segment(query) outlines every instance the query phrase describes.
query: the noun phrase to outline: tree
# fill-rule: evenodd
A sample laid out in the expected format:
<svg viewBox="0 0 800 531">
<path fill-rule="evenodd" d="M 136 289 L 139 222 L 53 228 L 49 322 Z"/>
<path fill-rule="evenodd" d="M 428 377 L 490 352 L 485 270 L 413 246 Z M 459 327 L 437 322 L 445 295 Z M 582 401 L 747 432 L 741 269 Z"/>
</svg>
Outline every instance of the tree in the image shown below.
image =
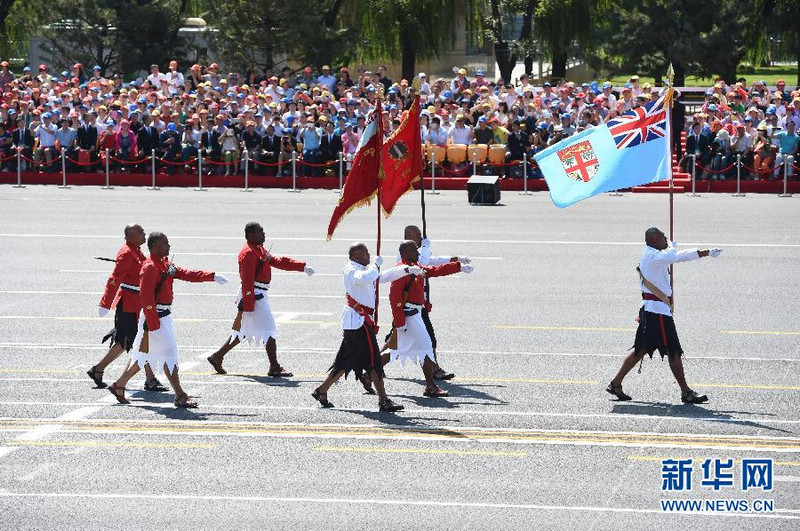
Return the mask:
<svg viewBox="0 0 800 531">
<path fill-rule="evenodd" d="M 564 79 L 566 75 L 566 68 L 570 53 L 576 46 L 581 50 L 585 50 L 587 55 L 591 55 L 592 45 L 596 41 L 597 29 L 602 27 L 604 22 L 602 15 L 608 7 L 608 2 L 604 0 L 541 0 L 536 10 L 535 17 L 535 33 L 542 42 L 552 65 L 551 78 L 556 79 Z"/>
<path fill-rule="evenodd" d="M 790 50 L 796 64 L 796 84 L 800 85 L 800 5 L 797 1 L 785 0 L 754 0 L 756 9 L 758 13 L 757 24 L 749 24 L 748 38 L 749 50 L 755 52 L 747 54 L 753 64 L 757 64 L 766 57 L 768 52 L 766 39 L 767 34 L 781 36 L 786 50 Z"/>
<path fill-rule="evenodd" d="M 533 17 L 540 0 L 490 0 L 489 4 L 490 14 L 485 20 L 487 36 L 493 44 L 495 57 L 502 79 L 510 82 L 513 69 L 521 56 L 525 58 L 525 70 L 528 75 L 532 71 L 534 45 L 532 37 Z M 519 36 L 513 40 L 507 36 L 508 32 L 507 28 L 509 20 L 513 20 L 512 16 L 522 13 L 522 23 Z"/>
<path fill-rule="evenodd" d="M 590 60 L 594 68 L 619 72 L 639 72 L 659 79 L 663 77 L 667 64 L 672 63 L 675 70 L 675 85 L 683 86 L 687 75 L 720 75 L 728 81 L 736 80 L 736 67 L 746 54 L 747 49 L 745 33 L 742 29 L 757 20 L 752 11 L 753 5 L 732 0 L 709 0 L 699 4 L 693 0 L 617 0 L 608 15 L 610 19 L 606 32 Z"/>
<path fill-rule="evenodd" d="M 367 59 L 374 60 L 401 57 L 402 77 L 409 80 L 415 75 L 416 60 L 437 57 L 442 49 L 455 42 L 455 24 L 458 2 L 454 0 L 443 0 L 436 2 L 428 0 L 360 0 L 357 8 L 358 26 L 361 31 L 360 53 Z"/>
<path fill-rule="evenodd" d="M 24 1 L 8 0 L 0 0 L 0 57 L 6 58 L 11 57 L 26 57 L 28 52 L 28 38 L 38 28 L 43 14 L 46 10 L 45 2 L 41 0 L 28 0 Z"/>
<path fill-rule="evenodd" d="M 57 60 L 63 62 L 81 61 L 87 64 L 98 64 L 104 73 L 108 70 L 136 71 L 151 63 L 163 64 L 170 58 L 179 58 L 180 42 L 178 31 L 182 23 L 182 3 L 178 0 L 55 0 L 48 3 L 43 34 Z"/>
<path fill-rule="evenodd" d="M 225 2 L 209 3 L 209 19 L 213 21 L 212 43 L 223 61 L 233 68 L 245 70 L 259 64 L 264 70 L 274 69 L 277 55 L 283 53 L 304 64 L 335 63 L 337 58 L 352 52 L 355 47 L 353 32 L 340 24 L 340 16 L 343 0 L 293 0 L 291 9 L 287 9 L 287 3 L 275 0 L 229 0 Z"/>
</svg>

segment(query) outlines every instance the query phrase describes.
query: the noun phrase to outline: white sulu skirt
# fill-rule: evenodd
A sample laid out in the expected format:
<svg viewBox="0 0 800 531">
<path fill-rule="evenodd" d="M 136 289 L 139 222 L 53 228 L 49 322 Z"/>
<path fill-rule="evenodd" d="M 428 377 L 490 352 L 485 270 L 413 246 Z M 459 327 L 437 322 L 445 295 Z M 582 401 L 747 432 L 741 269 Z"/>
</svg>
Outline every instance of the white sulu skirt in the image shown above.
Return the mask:
<svg viewBox="0 0 800 531">
<path fill-rule="evenodd" d="M 256 295 L 263 294 L 263 298 L 255 301 L 254 311 L 250 312 L 242 312 L 242 316 L 240 330 L 232 329 L 230 339 L 238 338 L 241 343 L 247 343 L 254 346 L 264 346 L 270 337 L 277 339 L 277 333 L 275 321 L 268 302 L 267 291 L 257 288 L 254 291 Z M 238 305 L 242 298 L 241 289 L 235 303 Z"/>
<path fill-rule="evenodd" d="M 148 341 L 149 345 L 148 352 L 141 352 L 141 345 L 144 332 L 143 328 L 145 321 L 144 313 L 140 312 L 138 331 L 132 350 L 131 360 L 138 363 L 141 369 L 148 362 L 153 371 L 161 370 L 166 365 L 169 371 L 173 372 L 178 365 L 178 350 L 174 332 L 172 314 L 160 318 L 160 329 L 148 332 Z"/>
<path fill-rule="evenodd" d="M 435 363 L 432 343 L 420 312 L 411 316 L 407 316 L 405 327 L 397 329 L 398 336 L 397 339 L 398 348 L 391 351 L 391 357 L 392 361 L 399 360 L 404 366 L 407 360 L 415 364 L 422 365 L 426 356 Z"/>
</svg>

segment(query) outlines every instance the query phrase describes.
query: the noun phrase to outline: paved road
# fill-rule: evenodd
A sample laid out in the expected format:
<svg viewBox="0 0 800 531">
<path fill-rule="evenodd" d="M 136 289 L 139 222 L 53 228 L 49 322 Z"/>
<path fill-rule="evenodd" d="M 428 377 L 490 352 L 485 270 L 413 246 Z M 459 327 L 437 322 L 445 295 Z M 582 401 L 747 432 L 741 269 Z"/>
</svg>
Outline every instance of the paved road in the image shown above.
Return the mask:
<svg viewBox="0 0 800 531">
<path fill-rule="evenodd" d="M 676 238 L 681 246 L 721 246 L 724 255 L 676 267 L 677 322 L 691 385 L 712 398 L 705 406 L 684 406 L 665 362 L 650 359 L 624 383 L 634 402 L 618 403 L 603 391 L 632 341 L 639 296 L 635 271 L 644 228 L 668 225 L 667 196 L 643 195 L 596 198 L 566 210 L 555 209 L 546 194 L 505 194 L 502 207 L 470 207 L 461 191 L 427 196 L 429 231 L 435 253 L 474 256 L 475 273 L 434 280 L 432 298 L 442 366 L 457 373 L 449 399 L 425 399 L 418 367 L 387 366 L 389 393 L 407 407 L 398 415 L 378 414 L 375 401 L 350 379 L 331 389 L 334 410 L 321 410 L 309 396 L 332 361 L 341 334 L 338 323 L 343 301 L 340 273 L 350 241 L 365 239 L 374 253 L 374 210 L 360 209 L 344 220 L 331 243 L 323 237 L 336 196 L 333 192 L 147 190 L 0 186 L 0 529 L 351 529 L 377 525 L 390 529 L 599 529 L 610 528 L 797 529 L 800 519 L 800 343 L 798 200 L 765 196 L 676 198 Z M 279 357 L 297 377 L 282 382 L 268 377 L 265 353 L 256 348 L 238 348 L 226 358 L 227 376 L 214 376 L 204 358 L 224 341 L 233 316 L 235 285 L 177 283 L 174 313 L 185 385 L 202 406 L 196 411 L 175 410 L 171 394 L 143 393 L 139 376 L 132 381 L 132 406 L 117 405 L 107 391 L 93 389 L 84 372 L 105 353 L 99 340 L 112 321 L 96 317 L 97 302 L 110 268 L 92 256 L 112 256 L 122 242 L 122 227 L 130 220 L 169 234 L 176 263 L 234 274 L 245 222 L 259 219 L 274 253 L 305 259 L 319 272 L 312 278 L 290 272 L 275 275 L 269 297 L 279 323 Z M 775 511 L 766 513 L 664 514 L 663 500 L 774 500 Z M 417 195 L 405 197 L 393 217 L 383 222 L 383 256 L 393 259 L 404 225 L 419 220 Z M 694 458 L 693 492 L 661 492 L 664 458 Z M 774 490 L 741 491 L 741 459 L 774 459 Z M 704 459 L 734 458 L 736 485 L 717 492 L 700 484 Z M 106 380 L 114 379 L 125 364 L 121 359 L 108 369 Z M 382 320 L 388 315 L 384 288 Z"/>
</svg>

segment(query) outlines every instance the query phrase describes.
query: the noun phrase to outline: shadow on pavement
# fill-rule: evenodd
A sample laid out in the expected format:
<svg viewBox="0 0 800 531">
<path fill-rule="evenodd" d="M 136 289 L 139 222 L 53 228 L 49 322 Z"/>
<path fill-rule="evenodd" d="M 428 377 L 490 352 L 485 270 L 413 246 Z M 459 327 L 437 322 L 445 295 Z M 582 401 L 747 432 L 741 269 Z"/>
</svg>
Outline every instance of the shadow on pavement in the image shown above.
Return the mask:
<svg viewBox="0 0 800 531">
<path fill-rule="evenodd" d="M 776 416 L 774 414 L 757 412 L 710 410 L 694 404 L 680 404 L 658 402 L 630 401 L 623 402 L 615 401 L 611 413 L 634 415 L 670 416 L 704 421 L 715 422 L 746 426 L 784 433 L 794 433 L 791 431 L 736 417 L 735 414 L 746 415 Z"/>
</svg>

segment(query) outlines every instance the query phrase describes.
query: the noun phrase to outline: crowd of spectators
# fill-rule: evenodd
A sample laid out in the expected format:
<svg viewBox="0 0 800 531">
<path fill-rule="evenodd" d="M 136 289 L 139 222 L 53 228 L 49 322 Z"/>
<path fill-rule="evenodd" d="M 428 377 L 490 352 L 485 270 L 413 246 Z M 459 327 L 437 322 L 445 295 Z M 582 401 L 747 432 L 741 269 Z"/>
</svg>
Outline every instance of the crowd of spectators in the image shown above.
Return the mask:
<svg viewBox="0 0 800 531">
<path fill-rule="evenodd" d="M 0 65 L 0 161 L 2 171 L 14 170 L 17 148 L 35 169 L 60 172 L 60 150 L 65 149 L 70 171 L 100 171 L 99 163 L 107 149 L 118 171 L 148 170 L 152 153 L 165 172 L 197 171 L 194 162 L 201 153 L 206 172 L 234 174 L 242 171 L 245 150 L 253 172 L 274 175 L 290 175 L 293 155 L 301 161 L 300 172 L 315 175 L 336 171 L 340 156 L 347 162 L 356 151 L 369 112 L 379 96 L 383 98 L 383 125 L 387 135 L 396 127 L 417 94 L 421 99 L 422 141 L 430 146 L 446 147 L 455 144 L 504 145 L 503 161 L 514 163 L 587 128 L 595 127 L 629 110 L 658 99 L 661 89 L 639 81 L 636 75 L 620 86 L 604 83 L 545 82 L 535 87 L 525 75 L 514 83 L 488 79 L 484 72 L 455 68 L 453 78 L 430 79 L 422 72 L 410 80 L 391 80 L 384 65 L 371 72 L 366 67 L 332 69 L 325 64 L 316 72 L 309 65 L 297 72 L 285 68 L 279 73 L 223 73 L 215 62 L 207 66 L 195 64 L 182 73 L 174 60 L 163 73 L 158 65 L 151 65 L 148 77 L 126 82 L 118 75 L 105 77 L 98 65 L 89 70 L 77 62 L 70 71 L 54 72 L 44 63 L 34 70 L 27 66 L 17 76 L 4 60 Z M 731 174 L 730 164 L 738 153 L 754 178 L 775 178 L 783 161 L 793 162 L 799 144 L 795 131 L 800 122 L 800 92 L 789 90 L 782 81 L 772 90 L 761 81 L 748 86 L 744 78 L 728 86 L 721 78 L 709 89 L 699 111 L 684 118 L 680 105 L 673 117 L 673 132 L 687 131 L 686 155 L 695 155 L 701 178 L 721 179 Z M 681 162 L 686 168 L 691 157 L 683 156 Z"/>
</svg>

